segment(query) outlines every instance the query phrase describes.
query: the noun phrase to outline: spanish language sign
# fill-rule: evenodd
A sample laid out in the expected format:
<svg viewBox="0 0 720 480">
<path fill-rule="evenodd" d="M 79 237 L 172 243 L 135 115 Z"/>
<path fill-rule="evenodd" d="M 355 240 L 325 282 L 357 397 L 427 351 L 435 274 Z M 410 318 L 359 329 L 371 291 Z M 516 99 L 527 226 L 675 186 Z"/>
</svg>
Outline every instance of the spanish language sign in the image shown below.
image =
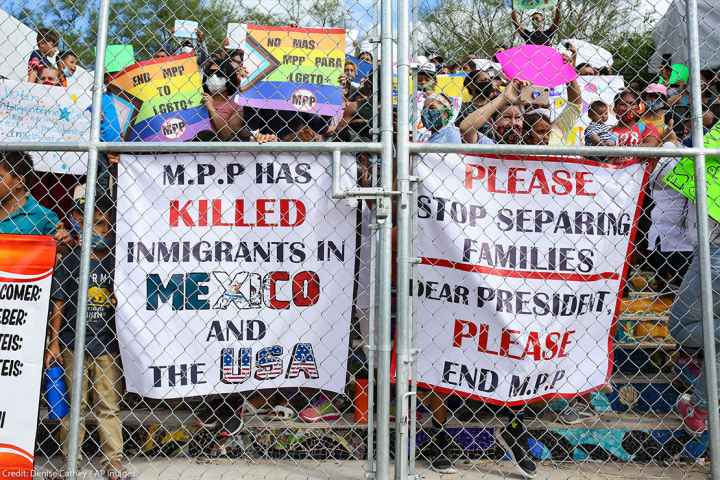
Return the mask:
<svg viewBox="0 0 720 480">
<path fill-rule="evenodd" d="M 198 132 L 211 129 L 208 113 L 203 103 L 202 76 L 199 70 L 196 57 L 191 54 L 184 54 L 172 57 L 166 57 L 139 62 L 128 67 L 112 77 L 108 87 L 108 92 L 122 97 L 131 102 L 138 110 L 124 140 L 131 141 L 187 141 L 193 139 Z"/>
<path fill-rule="evenodd" d="M 241 82 L 241 93 L 236 97 L 239 105 L 280 110 L 306 112 L 327 116 L 339 115 L 343 107 L 343 96 L 339 84 L 339 78 L 343 73 L 345 58 L 345 30 L 341 28 L 308 28 L 263 26 L 247 24 L 245 42 L 242 48 L 246 54 L 244 63 L 249 75 Z"/>
<path fill-rule="evenodd" d="M 0 391 L 4 393 L 0 397 L 0 478 L 16 478 L 31 479 L 33 475 L 34 455 L 46 332 L 50 294 L 56 247 L 55 241 L 51 237 L 23 235 L 0 235 Z"/>
<path fill-rule="evenodd" d="M 542 398 L 572 396 L 601 387 L 611 375 L 611 334 L 637 219 L 642 188 L 649 175 L 649 168 L 634 160 L 617 166 L 579 159 L 541 157 L 511 158 L 446 155 L 426 155 L 418 164 L 418 173 L 423 180 L 418 194 L 416 256 L 421 258 L 412 282 L 412 293 L 417 320 L 418 382 L 444 393 L 453 393 L 502 405 L 516 405 Z"/>
<path fill-rule="evenodd" d="M 693 158 L 685 157 L 678 162 L 670 173 L 664 178 L 664 182 L 669 186 L 680 193 L 685 197 L 692 201 L 696 200 L 695 172 Z M 707 203 L 709 216 L 720 223 L 720 157 L 708 155 L 706 161 Z M 720 147 L 720 123 L 718 123 L 704 136 L 704 146 L 708 148 L 716 148 Z"/>
<path fill-rule="evenodd" d="M 284 387 L 312 387 L 337 392 L 345 390 L 346 356 L 336 354 L 348 347 L 354 278 L 356 205 L 331 199 L 330 157 L 298 154 L 274 155 L 235 154 L 206 156 L 184 155 L 122 157 L 119 172 L 119 210 L 124 212 L 118 222 L 117 287 L 118 310 L 116 319 L 127 390 L 153 398 L 171 398 Z"/>
<path fill-rule="evenodd" d="M 86 110 L 92 101 L 88 95 L 61 87 L 49 86 L 3 79 L 0 83 L 0 142 L 81 142 L 89 140 L 90 116 Z M 87 154 L 52 152 L 33 153 L 34 163 L 37 170 L 81 175 L 86 173 Z"/>
</svg>

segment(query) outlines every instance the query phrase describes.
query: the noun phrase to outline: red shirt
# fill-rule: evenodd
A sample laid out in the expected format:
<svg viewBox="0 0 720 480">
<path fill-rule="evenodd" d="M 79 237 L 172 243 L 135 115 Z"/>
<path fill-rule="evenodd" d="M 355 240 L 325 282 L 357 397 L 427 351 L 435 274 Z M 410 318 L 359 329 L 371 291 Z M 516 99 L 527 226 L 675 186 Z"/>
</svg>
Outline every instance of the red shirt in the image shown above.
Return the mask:
<svg viewBox="0 0 720 480">
<path fill-rule="evenodd" d="M 646 138 L 650 137 L 661 138 L 655 126 L 641 122 L 637 122 L 630 129 L 619 124 L 612 129 L 613 133 L 618 136 L 618 146 L 636 146 L 643 142 Z"/>
</svg>

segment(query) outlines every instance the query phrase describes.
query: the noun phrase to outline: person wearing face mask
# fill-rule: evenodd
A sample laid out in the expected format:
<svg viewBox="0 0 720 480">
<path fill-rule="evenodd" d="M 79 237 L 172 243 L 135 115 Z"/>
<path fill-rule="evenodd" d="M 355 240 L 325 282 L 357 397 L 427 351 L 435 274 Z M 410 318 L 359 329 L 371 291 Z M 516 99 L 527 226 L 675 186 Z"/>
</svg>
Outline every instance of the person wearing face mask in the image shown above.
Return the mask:
<svg viewBox="0 0 720 480">
<path fill-rule="evenodd" d="M 242 107 L 235 102 L 233 98 L 237 91 L 237 84 L 230 79 L 235 77 L 230 70 L 229 62 L 224 62 L 220 65 L 214 64 L 208 66 L 204 82 L 204 102 L 208 110 L 213 130 L 220 141 L 231 141 L 238 138 L 238 135 L 245 131 L 245 124 Z"/>
<path fill-rule="evenodd" d="M 203 29 L 199 27 L 195 32 L 195 38 L 191 39 L 180 39 L 176 37 L 170 32 L 162 47 L 158 50 L 171 55 L 192 54 L 196 56 L 198 64 L 202 69 L 209 58 L 208 50 L 204 41 L 205 35 Z"/>
<path fill-rule="evenodd" d="M 424 63 L 418 67 L 417 75 L 418 91 L 429 93 L 433 92 L 435 90 L 436 82 L 436 66 L 432 63 Z"/>
<path fill-rule="evenodd" d="M 654 125 L 647 124 L 639 120 L 639 99 L 633 91 L 625 90 L 616 95 L 614 101 L 614 111 L 618 120 L 618 124 L 613 128 L 612 133 L 618 137 L 618 145 L 623 146 L 644 146 L 655 147 L 659 145 L 661 137 Z M 623 157 L 615 157 L 614 161 L 624 161 Z"/>
<path fill-rule="evenodd" d="M 463 105 L 456 121 L 456 125 L 459 127 L 463 120 L 478 109 L 484 106 L 498 95 L 499 93 L 492 80 L 486 72 L 481 70 L 475 70 L 467 75 L 463 81 L 464 87 L 472 97 L 472 101 Z"/>
<path fill-rule="evenodd" d="M 78 57 L 73 51 L 63 51 L 58 56 L 58 68 L 61 74 L 60 82 L 62 86 L 67 87 L 69 78 L 73 77 L 78 67 Z"/>
<path fill-rule="evenodd" d="M 665 115 L 668 109 L 667 100 L 667 90 L 664 85 L 656 84 L 650 84 L 644 91 L 642 95 L 642 99 L 646 106 L 646 110 L 641 119 L 644 124 L 655 126 L 660 139 L 664 137 L 666 128 L 665 123 Z"/>
<path fill-rule="evenodd" d="M 462 143 L 462 139 L 458 127 L 450 123 L 450 119 L 452 115 L 452 103 L 450 99 L 443 94 L 431 94 L 426 97 L 423 109 L 421 115 L 422 124 L 431 133 L 427 143 L 442 143 L 455 144 Z"/>
</svg>

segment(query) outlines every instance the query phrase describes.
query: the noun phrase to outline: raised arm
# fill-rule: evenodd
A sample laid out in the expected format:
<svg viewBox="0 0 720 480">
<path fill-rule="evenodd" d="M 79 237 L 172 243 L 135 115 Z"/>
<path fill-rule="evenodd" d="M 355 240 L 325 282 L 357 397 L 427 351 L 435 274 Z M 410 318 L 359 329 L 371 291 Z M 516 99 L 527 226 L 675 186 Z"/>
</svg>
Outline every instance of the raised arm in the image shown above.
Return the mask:
<svg viewBox="0 0 720 480">
<path fill-rule="evenodd" d="M 477 143 L 478 137 L 478 130 L 499 110 L 507 105 L 515 103 L 519 100 L 520 82 L 516 81 L 512 81 L 507 86 L 504 92 L 486 105 L 480 108 L 466 117 L 459 126 L 464 143 Z"/>
<path fill-rule="evenodd" d="M 561 1 L 558 1 L 558 2 L 554 11 L 554 14 L 552 28 L 554 31 L 558 29 L 560 25 L 561 19 Z"/>
<path fill-rule="evenodd" d="M 523 29 L 522 23 L 521 20 L 521 16 L 519 12 L 515 10 L 513 10 L 511 15 L 511 19 L 514 27 L 517 33 L 520 34 Z"/>
</svg>

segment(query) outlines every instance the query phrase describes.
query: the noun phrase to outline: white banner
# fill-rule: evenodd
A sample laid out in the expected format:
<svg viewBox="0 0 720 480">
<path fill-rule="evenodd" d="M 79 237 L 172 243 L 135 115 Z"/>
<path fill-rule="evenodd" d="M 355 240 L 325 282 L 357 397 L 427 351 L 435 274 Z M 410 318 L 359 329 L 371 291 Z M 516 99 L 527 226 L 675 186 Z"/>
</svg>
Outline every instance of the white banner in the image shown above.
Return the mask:
<svg viewBox="0 0 720 480">
<path fill-rule="evenodd" d="M 91 99 L 88 93 L 75 88 L 70 89 L 2 79 L 0 83 L 0 142 L 80 142 L 89 140 Z M 84 175 L 86 172 L 87 154 L 72 152 L 33 152 L 35 170 Z"/>
<path fill-rule="evenodd" d="M 495 403 L 513 405 L 551 396 L 570 396 L 602 387 L 611 374 L 611 333 L 637 216 L 640 192 L 650 170 L 640 162 L 612 165 L 580 159 L 543 157 L 507 158 L 447 155 L 426 155 L 418 163 L 417 172 L 423 180 L 418 195 L 416 255 L 423 260 L 415 269 L 412 291 L 417 322 L 418 382 L 446 393 L 454 393 Z"/>
<path fill-rule="evenodd" d="M 276 155 L 226 154 L 208 155 L 122 156 L 118 182 L 117 326 L 127 389 L 152 398 L 171 398 L 284 387 L 313 387 L 342 393 L 345 386 L 354 274 L 356 206 L 352 202 L 332 200 L 329 155 L 280 154 Z M 355 158 L 346 158 L 342 163 L 353 171 Z"/>
<path fill-rule="evenodd" d="M 23 235 L 0 235 L 0 393 L 0 474 L 0 478 L 32 478 L 45 342 L 52 275 L 55 259 L 55 242 L 51 237 Z"/>
</svg>

